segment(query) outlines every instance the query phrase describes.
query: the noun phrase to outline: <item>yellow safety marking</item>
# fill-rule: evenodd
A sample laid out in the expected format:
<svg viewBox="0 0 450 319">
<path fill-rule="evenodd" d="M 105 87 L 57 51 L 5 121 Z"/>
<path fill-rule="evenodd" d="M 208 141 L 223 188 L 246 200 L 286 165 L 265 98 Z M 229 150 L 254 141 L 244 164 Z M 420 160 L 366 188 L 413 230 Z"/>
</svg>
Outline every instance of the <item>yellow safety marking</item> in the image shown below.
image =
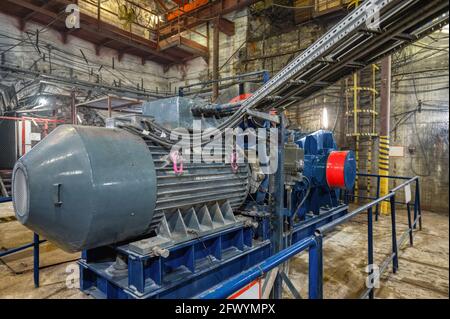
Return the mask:
<svg viewBox="0 0 450 319">
<path fill-rule="evenodd" d="M 355 88 L 351 88 L 347 89 L 348 92 L 352 92 L 356 90 L 355 89 L 358 91 L 367 91 L 378 94 L 378 91 L 376 89 L 368 87 L 357 87 Z"/>
</svg>

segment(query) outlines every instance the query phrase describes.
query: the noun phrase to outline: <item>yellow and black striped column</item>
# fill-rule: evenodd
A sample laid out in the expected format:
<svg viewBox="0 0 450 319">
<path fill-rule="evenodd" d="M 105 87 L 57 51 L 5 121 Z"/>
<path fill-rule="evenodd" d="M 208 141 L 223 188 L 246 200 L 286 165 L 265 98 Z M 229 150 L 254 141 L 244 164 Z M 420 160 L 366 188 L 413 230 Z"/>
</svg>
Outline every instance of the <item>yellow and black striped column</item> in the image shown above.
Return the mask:
<svg viewBox="0 0 450 319">
<path fill-rule="evenodd" d="M 380 131 L 379 154 L 379 159 L 378 163 L 380 176 L 389 176 L 389 146 L 390 124 L 390 117 L 391 105 L 390 101 L 391 95 L 391 57 L 387 55 L 381 62 L 381 79 L 380 102 Z M 380 197 L 387 195 L 389 191 L 389 178 L 380 178 Z M 380 208 L 381 214 L 390 214 L 390 206 L 388 202 L 383 202 Z"/>
<path fill-rule="evenodd" d="M 379 157 L 378 161 L 379 175 L 382 176 L 389 176 L 389 136 L 380 136 L 379 149 Z M 380 178 L 380 197 L 388 194 L 389 190 L 389 178 Z M 381 214 L 388 214 L 390 210 L 389 203 L 383 202 L 381 206 Z"/>
</svg>

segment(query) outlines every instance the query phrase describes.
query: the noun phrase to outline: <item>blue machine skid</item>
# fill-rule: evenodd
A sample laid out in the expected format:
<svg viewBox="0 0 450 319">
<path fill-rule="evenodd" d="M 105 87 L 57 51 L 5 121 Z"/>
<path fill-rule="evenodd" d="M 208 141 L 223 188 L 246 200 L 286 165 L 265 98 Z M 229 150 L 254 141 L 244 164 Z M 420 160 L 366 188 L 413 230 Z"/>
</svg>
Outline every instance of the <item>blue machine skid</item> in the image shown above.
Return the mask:
<svg viewBox="0 0 450 319">
<path fill-rule="evenodd" d="M 188 298 L 193 297 L 230 278 L 260 263 L 273 254 L 270 241 L 263 238 L 268 238 L 268 230 L 267 223 L 259 220 L 258 224 L 261 229 L 256 230 L 251 227 L 237 226 L 169 247 L 170 255 L 166 258 L 159 256 L 141 255 L 129 250 L 128 245 L 102 247 L 83 251 L 80 266 L 80 289 L 96 298 Z M 317 227 L 324 225 L 346 214 L 348 210 L 345 204 L 329 210 L 322 210 L 319 216 L 315 215 L 294 226 L 290 242 L 291 245 L 311 235 Z M 128 270 L 126 274 L 112 276 L 107 270 L 116 260 L 118 254 L 126 261 Z M 267 222 L 269 217 L 264 215 Z"/>
<path fill-rule="evenodd" d="M 80 286 L 81 290 L 98 298 L 187 298 L 192 297 L 241 271 L 259 263 L 271 255 L 271 248 L 270 241 L 253 241 L 253 228 L 238 226 L 169 247 L 170 255 L 166 258 L 155 256 L 137 254 L 127 249 L 127 245 L 115 247 L 104 247 L 83 251 L 80 266 Z M 117 254 L 124 255 L 128 265 L 128 273 L 121 276 L 112 276 L 106 271 L 115 261 Z"/>
</svg>

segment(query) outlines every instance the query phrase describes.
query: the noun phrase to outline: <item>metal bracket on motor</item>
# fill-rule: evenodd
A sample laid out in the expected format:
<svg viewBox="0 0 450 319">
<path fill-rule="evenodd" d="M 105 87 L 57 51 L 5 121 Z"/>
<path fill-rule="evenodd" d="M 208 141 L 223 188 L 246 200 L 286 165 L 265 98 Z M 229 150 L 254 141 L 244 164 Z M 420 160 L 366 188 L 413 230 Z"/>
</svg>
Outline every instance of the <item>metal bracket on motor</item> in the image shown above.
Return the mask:
<svg viewBox="0 0 450 319">
<path fill-rule="evenodd" d="M 130 243 L 128 247 L 131 251 L 144 255 L 152 255 L 164 257 L 165 254 L 159 254 L 163 249 L 166 250 L 170 246 L 186 241 L 198 238 L 216 231 L 234 226 L 239 224 L 243 226 L 243 222 L 235 217 L 230 202 L 226 201 L 221 205 L 217 202 L 210 206 L 204 205 L 197 209 L 192 207 L 184 211 L 178 210 L 170 212 L 165 212 L 163 216 L 156 236 L 138 241 Z"/>
</svg>

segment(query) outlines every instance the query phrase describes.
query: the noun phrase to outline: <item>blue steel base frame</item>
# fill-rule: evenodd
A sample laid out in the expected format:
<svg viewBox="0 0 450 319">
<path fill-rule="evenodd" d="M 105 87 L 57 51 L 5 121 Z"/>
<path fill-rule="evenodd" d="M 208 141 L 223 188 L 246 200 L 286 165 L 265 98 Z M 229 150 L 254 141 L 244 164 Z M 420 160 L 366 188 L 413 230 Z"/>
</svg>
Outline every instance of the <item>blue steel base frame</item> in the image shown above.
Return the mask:
<svg viewBox="0 0 450 319">
<path fill-rule="evenodd" d="M 104 247 L 83 251 L 80 266 L 80 286 L 81 290 L 98 298 L 190 298 L 215 285 L 268 258 L 271 253 L 270 241 L 253 241 L 254 232 L 252 228 L 236 226 L 225 230 L 169 247 L 170 255 L 166 258 L 162 257 L 136 254 L 127 249 L 127 245 L 116 247 Z M 112 277 L 105 270 L 114 263 L 118 253 L 124 256 L 128 265 L 128 273 L 121 276 Z"/>
<path fill-rule="evenodd" d="M 127 245 L 102 247 L 83 251 L 80 266 L 80 289 L 86 293 L 98 298 L 188 298 L 193 297 L 271 257 L 272 250 L 269 238 L 269 229 L 264 227 L 269 219 L 269 215 L 264 215 L 263 220 L 259 219 L 258 224 L 264 229 L 260 230 L 238 226 L 170 247 L 170 254 L 168 258 L 156 257 L 137 254 L 129 251 Z M 347 205 L 342 205 L 333 209 L 323 210 L 319 216 L 311 216 L 305 221 L 295 225 L 292 234 L 291 244 L 294 245 L 312 235 L 317 228 L 343 216 L 349 211 Z M 128 266 L 128 274 L 112 278 L 105 270 L 114 263 L 118 254 L 125 256 Z M 256 236 L 263 240 L 254 240 Z M 263 235 L 258 236 L 261 231 Z"/>
<path fill-rule="evenodd" d="M 316 229 L 322 226 L 326 225 L 343 216 L 348 213 L 348 205 L 340 205 L 340 206 L 326 210 L 322 208 L 319 215 L 309 216 L 306 217 L 306 220 L 293 226 L 292 239 L 290 243 L 291 245 L 309 236 L 314 235 Z M 290 235 L 284 235 L 286 239 Z M 285 245 L 286 248 L 289 245 Z"/>
<path fill-rule="evenodd" d="M 37 289 L 39 286 L 39 275 L 40 253 L 39 248 L 40 244 L 47 240 L 40 240 L 39 235 L 34 232 L 33 238 L 33 242 L 21 246 L 8 249 L 4 251 L 0 251 L 0 258 L 22 251 L 29 248 L 33 248 L 33 273 L 34 285 Z M 6 198 L 1 196 L 0 203 L 8 202 L 13 201 L 11 197 Z"/>
<path fill-rule="evenodd" d="M 34 285 L 37 289 L 38 288 L 40 283 L 39 275 L 40 259 L 40 250 L 39 248 L 40 244 L 46 242 L 46 240 L 40 240 L 39 235 L 35 233 L 34 232 L 33 238 L 33 242 L 21 246 L 8 249 L 0 252 L 0 258 L 19 252 L 29 248 L 33 248 L 33 275 Z"/>
<path fill-rule="evenodd" d="M 12 198 L 10 197 L 0 197 L 0 203 L 8 202 L 12 201 Z"/>
</svg>

